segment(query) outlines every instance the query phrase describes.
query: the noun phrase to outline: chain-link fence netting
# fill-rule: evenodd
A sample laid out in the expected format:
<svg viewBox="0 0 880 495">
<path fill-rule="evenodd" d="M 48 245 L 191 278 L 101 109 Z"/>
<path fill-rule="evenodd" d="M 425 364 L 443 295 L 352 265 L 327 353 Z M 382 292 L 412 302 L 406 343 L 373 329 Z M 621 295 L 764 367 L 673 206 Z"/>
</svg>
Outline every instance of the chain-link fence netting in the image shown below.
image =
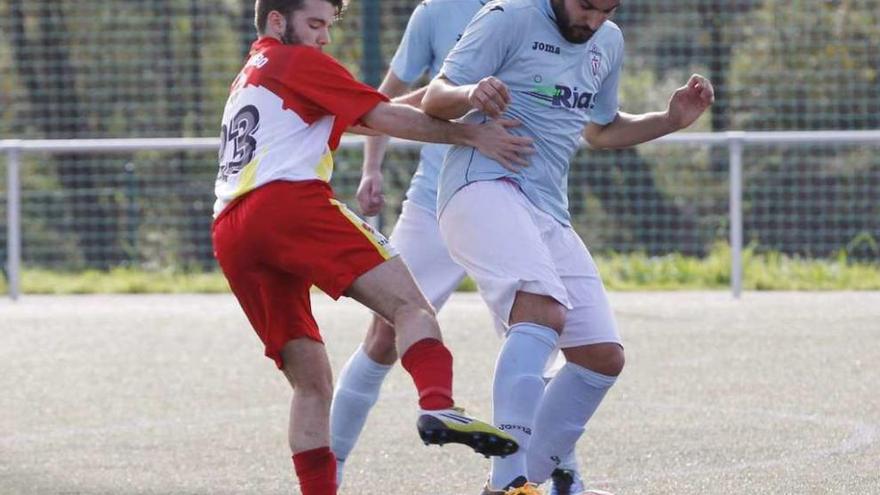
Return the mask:
<svg viewBox="0 0 880 495">
<path fill-rule="evenodd" d="M 253 1 L 146 0 L 120 1 L 0 0 L 0 139 L 216 136 L 227 90 L 254 36 Z M 628 42 L 621 96 L 623 110 L 634 113 L 663 109 L 670 94 L 695 71 L 709 76 L 716 85 L 717 103 L 692 131 L 880 129 L 880 0 L 801 1 L 624 0 L 615 17 Z M 149 267 L 212 268 L 209 230 L 216 154 L 198 152 L 141 152 L 126 154 L 24 155 L 23 160 L 23 252 L 26 265 L 65 269 L 127 265 Z M 576 227 L 594 251 L 704 254 L 728 235 L 728 155 L 722 146 L 649 145 L 617 152 L 580 151 L 572 165 L 568 192 Z M 880 156 L 878 146 L 824 145 L 805 147 L 771 145 L 745 148 L 744 239 L 758 249 L 818 257 L 846 254 L 873 262 L 880 258 Z M 416 0 L 355 0 L 334 30 L 330 52 L 360 77 L 375 85 L 382 76 Z M 392 226 L 417 159 L 415 151 L 392 150 L 386 162 L 388 204 L 382 222 L 386 230 Z M 360 151 L 346 149 L 338 153 L 333 187 L 350 204 L 359 179 Z M 5 258 L 5 177 L 0 177 L 0 255 Z"/>
</svg>

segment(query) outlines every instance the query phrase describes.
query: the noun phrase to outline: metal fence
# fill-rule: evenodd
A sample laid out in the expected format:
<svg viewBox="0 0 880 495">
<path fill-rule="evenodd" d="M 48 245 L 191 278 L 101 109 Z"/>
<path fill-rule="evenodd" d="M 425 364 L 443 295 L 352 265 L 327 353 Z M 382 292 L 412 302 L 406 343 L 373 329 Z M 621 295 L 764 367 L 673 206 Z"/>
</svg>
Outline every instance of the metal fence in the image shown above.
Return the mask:
<svg viewBox="0 0 880 495">
<path fill-rule="evenodd" d="M 185 177 L 202 177 L 200 182 L 181 182 L 173 172 L 180 165 L 164 158 L 150 166 L 147 157 L 155 153 L 215 153 L 218 143 L 215 138 L 176 139 L 36 140 L 0 140 L 0 151 L 7 154 L 7 171 L 5 187 L 7 222 L 6 244 L 8 289 L 12 299 L 19 296 L 22 259 L 38 266 L 53 266 L 59 269 L 129 265 L 151 268 L 176 267 L 212 267 L 209 232 L 213 163 L 209 161 L 199 174 L 189 173 Z M 742 289 L 744 224 L 752 225 L 759 233 L 763 224 L 773 225 L 764 233 L 784 240 L 799 233 L 804 221 L 814 222 L 820 235 L 817 242 L 792 242 L 801 247 L 814 245 L 819 257 L 843 250 L 857 256 L 860 242 L 867 246 L 866 256 L 878 260 L 876 240 L 880 235 L 880 163 L 865 171 L 854 167 L 845 159 L 853 153 L 877 155 L 873 146 L 880 146 L 880 131 L 770 132 L 736 132 L 720 133 L 681 133 L 661 138 L 646 147 L 670 145 L 691 155 L 719 146 L 727 149 L 726 177 L 713 183 L 686 170 L 700 159 L 683 159 L 674 178 L 690 177 L 691 183 L 668 189 L 664 200 L 695 212 L 688 226 L 651 209 L 633 215 L 627 197 L 642 199 L 644 178 L 622 184 L 596 183 L 597 187 L 608 187 L 600 193 L 613 196 L 604 206 L 620 201 L 617 213 L 636 227 L 664 236 L 679 236 L 679 241 L 655 242 L 663 252 L 705 252 L 726 236 L 732 251 L 731 290 L 738 297 Z M 75 194 L 90 198 L 87 211 L 73 212 L 66 209 L 64 199 L 51 191 L 22 184 L 22 170 L 29 166 L 40 168 L 40 160 L 28 165 L 22 157 L 81 153 L 117 155 L 104 183 Z M 593 251 L 622 251 L 632 240 L 615 246 L 615 233 L 627 226 L 597 216 L 590 219 L 590 200 L 572 190 L 574 222 Z M 783 164 L 783 169 L 749 175 L 746 149 L 757 148 L 763 156 L 780 148 L 837 148 L 835 153 L 816 153 L 818 164 Z M 347 137 L 339 150 L 341 168 L 334 181 L 343 198 L 351 199 L 357 180 L 362 139 Z M 799 175 L 807 188 L 779 189 L 767 187 L 781 176 Z M 413 164 L 418 143 L 394 140 L 391 154 L 404 152 Z M 778 226 L 767 206 L 785 205 Z M 387 215 L 395 216 L 402 197 L 392 197 Z M 816 173 L 815 169 L 835 169 L 837 174 Z M 28 240 L 29 250 L 22 252 L 23 239 Z M 717 207 L 724 198 L 726 215 Z M 840 209 L 849 215 L 834 214 Z M 849 177 L 845 184 L 839 177 Z"/>
<path fill-rule="evenodd" d="M 256 33 L 253 26 L 253 0 L 228 0 L 207 3 L 199 0 L 79 0 L 73 3 L 56 0 L 0 0 L 0 135 L 4 138 L 78 138 L 203 136 L 215 134 L 228 87 Z M 710 116 L 700 124 L 705 132 L 787 130 L 860 130 L 880 128 L 880 49 L 880 0 L 817 1 L 813 0 L 628 0 L 622 3 L 613 20 L 622 28 L 626 41 L 626 59 L 621 91 L 624 109 L 635 112 L 662 109 L 670 92 L 695 71 L 706 74 L 715 82 L 718 98 Z M 333 41 L 327 49 L 363 80 L 377 84 L 400 39 L 409 16 L 420 0 L 354 0 L 333 31 Z"/>
<path fill-rule="evenodd" d="M 880 128 L 880 0 L 815 1 L 801 0 L 626 0 L 614 15 L 626 38 L 626 60 L 621 82 L 621 109 L 633 113 L 663 109 L 670 93 L 696 71 L 713 79 L 718 101 L 687 135 L 662 141 L 676 145 L 649 145 L 627 150 L 578 153 L 573 161 L 568 190 L 574 224 L 593 251 L 704 256 L 730 232 L 730 152 L 742 143 L 742 208 L 743 242 L 755 248 L 808 257 L 848 256 L 874 262 L 880 258 L 880 149 L 874 140 L 855 145 L 824 138 L 843 131 L 869 132 Z M 60 270 L 103 269 L 122 266 L 203 270 L 213 267 L 209 237 L 212 185 L 216 169 L 212 139 L 157 144 L 142 142 L 131 148 L 96 151 L 86 140 L 112 138 L 202 137 L 215 135 L 230 84 L 254 38 L 253 0 L 227 0 L 207 3 L 200 0 L 77 0 L 0 0 L 0 139 L 29 140 L 4 145 L 10 160 L 20 164 L 20 189 L 1 181 L 0 220 L 21 218 L 21 239 L 5 238 L 13 225 L 0 225 L 0 257 L 20 258 L 25 266 Z M 354 0 L 335 28 L 329 50 L 358 77 L 377 85 L 419 0 Z M 397 147 L 387 158 L 386 175 L 388 207 L 382 224 L 392 226 L 418 156 L 414 149 Z M 336 155 L 335 190 L 349 203 L 357 186 L 361 155 L 357 145 L 348 145 Z M 824 131 L 793 143 L 791 135 L 756 132 Z M 76 146 L 61 145 L 56 140 L 79 140 Z"/>
</svg>

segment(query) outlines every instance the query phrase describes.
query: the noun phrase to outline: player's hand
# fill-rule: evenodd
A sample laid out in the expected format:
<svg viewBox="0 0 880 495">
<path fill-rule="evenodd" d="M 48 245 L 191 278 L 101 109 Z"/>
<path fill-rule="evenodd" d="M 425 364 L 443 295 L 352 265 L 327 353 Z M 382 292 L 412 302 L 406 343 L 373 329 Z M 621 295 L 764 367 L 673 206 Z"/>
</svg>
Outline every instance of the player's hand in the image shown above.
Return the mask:
<svg viewBox="0 0 880 495">
<path fill-rule="evenodd" d="M 361 212 L 366 216 L 375 216 L 380 212 L 384 205 L 383 180 L 383 176 L 380 171 L 375 173 L 365 173 L 362 177 L 357 191 L 356 196 Z"/>
<path fill-rule="evenodd" d="M 468 93 L 468 101 L 472 108 L 479 110 L 491 118 L 498 118 L 506 109 L 510 102 L 510 94 L 506 85 L 498 79 L 492 76 L 488 76 L 474 85 Z"/>
<path fill-rule="evenodd" d="M 489 121 L 476 127 L 475 147 L 484 155 L 495 160 L 507 169 L 513 172 L 518 172 L 524 167 L 529 166 L 529 156 L 535 151 L 532 146 L 533 140 L 528 137 L 512 135 L 507 129 L 521 125 L 519 121 L 508 119 L 498 119 Z"/>
<path fill-rule="evenodd" d="M 668 106 L 668 113 L 671 123 L 678 129 L 683 129 L 691 125 L 714 101 L 714 88 L 708 79 L 698 74 L 693 74 L 689 79 L 686 85 L 677 89 L 670 99 Z"/>
</svg>

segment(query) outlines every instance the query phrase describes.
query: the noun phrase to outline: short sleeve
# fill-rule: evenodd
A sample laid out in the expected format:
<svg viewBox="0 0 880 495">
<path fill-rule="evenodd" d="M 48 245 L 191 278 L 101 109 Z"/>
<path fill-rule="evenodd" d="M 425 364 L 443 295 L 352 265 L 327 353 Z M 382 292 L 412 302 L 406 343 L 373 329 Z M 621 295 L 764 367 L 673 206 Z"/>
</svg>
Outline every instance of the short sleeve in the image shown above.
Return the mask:
<svg viewBox="0 0 880 495">
<path fill-rule="evenodd" d="M 609 74 L 602 83 L 595 97 L 595 103 L 590 114 L 590 121 L 599 125 L 606 125 L 612 122 L 616 117 L 619 110 L 619 98 L 618 100 L 620 77 L 623 60 L 623 50 L 622 45 L 613 63 L 611 70 Z"/>
<path fill-rule="evenodd" d="M 331 57 L 314 48 L 302 47 L 294 51 L 283 82 L 289 89 L 326 114 L 335 116 L 334 126 L 330 146 L 335 149 L 343 132 L 352 125 L 358 123 L 363 116 L 382 102 L 388 101 L 387 97 L 371 87 L 356 80 L 347 69 Z"/>
<path fill-rule="evenodd" d="M 444 76 L 456 85 L 473 84 L 488 76 L 495 74 L 507 59 L 510 49 L 514 46 L 516 31 L 515 13 L 508 11 L 501 2 L 490 2 L 482 8 L 466 28 L 460 40 L 446 58 L 441 71 Z"/>
<path fill-rule="evenodd" d="M 414 10 L 409 20 L 401 42 L 391 62 L 391 70 L 400 80 L 408 84 L 412 84 L 429 69 L 433 61 L 433 54 L 431 41 L 433 25 L 431 19 L 431 12 L 429 2 L 423 1 Z"/>
</svg>

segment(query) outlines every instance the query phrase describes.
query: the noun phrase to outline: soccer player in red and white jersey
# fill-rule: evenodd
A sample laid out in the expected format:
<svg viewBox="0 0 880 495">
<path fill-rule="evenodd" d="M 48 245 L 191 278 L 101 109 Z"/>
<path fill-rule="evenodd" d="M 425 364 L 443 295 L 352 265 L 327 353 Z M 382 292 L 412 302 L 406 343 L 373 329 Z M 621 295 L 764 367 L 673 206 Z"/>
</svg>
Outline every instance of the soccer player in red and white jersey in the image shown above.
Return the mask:
<svg viewBox="0 0 880 495">
<path fill-rule="evenodd" d="M 525 155 L 531 152 L 531 139 L 512 136 L 505 130 L 517 122 L 500 120 L 481 125 L 466 125 L 434 119 L 411 106 L 389 102 L 383 95 L 356 80 L 340 64 L 320 51 L 330 40 L 329 29 L 344 7 L 343 0 L 257 0 L 255 5 L 258 39 L 253 45 L 249 59 L 233 83 L 223 116 L 213 232 L 215 255 L 249 321 L 265 345 L 265 354 L 275 361 L 293 387 L 289 435 L 294 467 L 304 495 L 336 494 L 335 461 L 329 447 L 329 409 L 332 391 L 332 375 L 323 342 L 310 308 L 310 287 L 315 284 L 334 299 L 344 295 L 354 298 L 394 325 L 401 360 L 418 389 L 421 412 L 416 426 L 425 443 L 463 443 L 486 455 L 507 455 L 518 449 L 512 437 L 456 408 L 452 396 L 452 356 L 443 343 L 433 310 L 386 239 L 335 199 L 329 182 L 333 167 L 331 151 L 337 147 L 342 133 L 353 126 L 408 139 L 469 145 L 512 166 L 526 164 Z"/>
</svg>

